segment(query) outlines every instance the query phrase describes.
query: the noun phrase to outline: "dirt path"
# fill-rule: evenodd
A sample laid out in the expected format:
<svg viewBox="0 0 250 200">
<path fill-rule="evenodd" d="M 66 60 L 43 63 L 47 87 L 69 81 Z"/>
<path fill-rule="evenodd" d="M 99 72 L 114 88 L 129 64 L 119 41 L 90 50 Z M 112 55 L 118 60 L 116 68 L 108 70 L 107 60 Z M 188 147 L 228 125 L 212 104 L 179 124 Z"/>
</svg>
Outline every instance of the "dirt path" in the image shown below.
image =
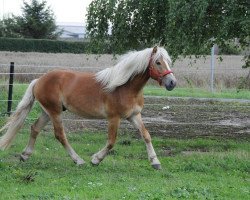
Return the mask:
<svg viewBox="0 0 250 200">
<path fill-rule="evenodd" d="M 237 102 L 233 101 L 218 101 L 207 99 L 198 100 L 196 99 L 166 98 L 159 98 L 145 97 L 145 106 L 142 113 L 143 120 L 147 128 L 152 135 L 156 135 L 164 137 L 189 138 L 198 137 L 220 137 L 245 139 L 250 140 L 250 102 L 248 101 Z M 82 119 L 65 112 L 65 125 L 68 131 L 91 130 L 107 130 L 107 122 L 104 120 L 86 120 L 82 121 Z M 135 133 L 136 132 L 132 126 L 124 120 L 121 124 L 120 134 L 131 132 Z M 71 122 L 66 119 L 76 118 L 80 121 Z"/>
</svg>

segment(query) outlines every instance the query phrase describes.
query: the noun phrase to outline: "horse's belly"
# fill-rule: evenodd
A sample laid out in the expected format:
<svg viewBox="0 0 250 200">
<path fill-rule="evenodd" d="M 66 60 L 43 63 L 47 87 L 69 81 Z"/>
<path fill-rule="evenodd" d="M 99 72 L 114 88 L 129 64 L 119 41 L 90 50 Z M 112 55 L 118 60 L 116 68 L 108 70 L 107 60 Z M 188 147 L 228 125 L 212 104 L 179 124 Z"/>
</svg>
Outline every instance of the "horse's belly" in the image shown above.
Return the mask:
<svg viewBox="0 0 250 200">
<path fill-rule="evenodd" d="M 81 110 L 83 111 L 78 111 L 78 112 L 77 114 L 85 118 L 97 118 L 102 119 L 106 118 L 106 114 L 101 111 L 101 110 L 97 112 L 98 111 L 86 112 L 86 110 Z"/>
<path fill-rule="evenodd" d="M 107 117 L 104 108 L 97 106 L 83 106 L 76 108 L 77 107 L 68 106 L 68 108 L 67 108 L 69 111 L 74 113 L 82 117 L 87 118 L 97 118 L 102 119 Z"/>
</svg>

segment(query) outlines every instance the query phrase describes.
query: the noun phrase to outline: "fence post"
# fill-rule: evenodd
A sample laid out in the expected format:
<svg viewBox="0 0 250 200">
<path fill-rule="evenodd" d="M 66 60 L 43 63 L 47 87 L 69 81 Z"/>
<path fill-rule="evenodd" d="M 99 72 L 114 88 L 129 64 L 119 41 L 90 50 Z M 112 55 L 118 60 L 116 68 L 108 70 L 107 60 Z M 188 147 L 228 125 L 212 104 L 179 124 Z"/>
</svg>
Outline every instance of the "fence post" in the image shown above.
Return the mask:
<svg viewBox="0 0 250 200">
<path fill-rule="evenodd" d="M 10 65 L 10 69 L 9 80 L 9 84 L 8 99 L 7 113 L 10 117 L 12 105 L 12 99 L 13 89 L 14 73 L 14 62 L 11 62 Z"/>
<path fill-rule="evenodd" d="M 211 71 L 210 86 L 212 94 L 214 91 L 214 75 L 215 61 L 215 45 L 213 45 L 213 47 L 211 49 L 211 64 L 210 62 Z"/>
</svg>

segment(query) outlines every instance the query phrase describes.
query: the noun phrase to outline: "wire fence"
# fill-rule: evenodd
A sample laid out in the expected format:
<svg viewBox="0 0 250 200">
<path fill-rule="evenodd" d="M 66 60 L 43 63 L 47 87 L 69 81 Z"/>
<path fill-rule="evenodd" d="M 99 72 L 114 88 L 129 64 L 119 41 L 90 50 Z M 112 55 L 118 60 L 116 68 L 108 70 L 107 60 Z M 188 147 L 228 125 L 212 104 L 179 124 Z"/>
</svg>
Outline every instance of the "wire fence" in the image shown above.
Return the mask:
<svg viewBox="0 0 250 200">
<path fill-rule="evenodd" d="M 78 67 L 74 66 L 68 67 L 70 66 L 65 66 L 59 65 L 61 66 L 53 65 L 50 66 L 46 65 L 35 65 L 37 66 L 26 64 L 27 65 L 19 64 L 15 64 L 15 67 L 25 67 L 39 69 L 39 68 L 50 69 L 62 68 L 63 69 L 80 69 L 84 70 L 89 69 L 102 69 L 101 67 L 87 66 L 80 66 Z M 195 71 L 197 71 L 197 68 L 188 68 L 187 66 L 187 69 L 180 69 L 183 71 L 193 73 Z M 9 69 L 10 64 L 2 63 L 0 63 L 0 65 L 3 69 L 4 66 L 6 69 Z M 210 68 L 199 68 L 198 71 L 203 71 L 210 72 Z M 227 67 L 226 69 L 230 71 L 239 71 L 239 69 L 237 68 L 233 68 Z M 220 68 L 216 68 L 217 72 L 221 69 Z M 8 73 L 0 73 L 1 74 L 10 74 Z M 174 69 L 177 70 L 178 70 L 178 68 Z M 223 73 L 222 71 L 221 73 Z"/>
<path fill-rule="evenodd" d="M 215 91 L 221 90 L 227 88 L 235 88 L 241 84 L 243 78 L 249 73 L 249 69 L 242 69 L 240 64 L 242 64 L 239 57 L 231 59 L 225 60 L 225 64 L 218 63 L 217 61 L 213 70 L 214 75 L 212 76 L 208 61 L 205 63 L 200 61 L 193 66 L 189 67 L 183 67 L 183 65 L 188 65 L 187 61 L 180 63 L 180 67 L 178 67 L 178 61 L 173 69 L 173 70 L 178 81 L 178 86 L 181 87 L 204 88 L 208 90 Z M 56 65 L 51 65 L 32 64 L 15 64 L 15 80 L 20 83 L 27 83 L 34 79 L 39 77 L 49 71 L 53 69 L 69 69 L 73 70 L 82 71 L 97 72 L 103 69 L 103 67 L 89 66 L 85 63 L 80 63 L 78 60 L 79 66 L 75 63 L 66 67 L 64 62 L 60 62 L 60 66 Z M 9 64 L 5 63 L 0 63 L 0 79 L 7 80 L 9 74 Z M 150 80 L 149 83 L 154 85 L 154 81 Z M 4 87 L 3 85 L 0 86 Z M 214 85 L 214 87 L 211 86 Z"/>
</svg>

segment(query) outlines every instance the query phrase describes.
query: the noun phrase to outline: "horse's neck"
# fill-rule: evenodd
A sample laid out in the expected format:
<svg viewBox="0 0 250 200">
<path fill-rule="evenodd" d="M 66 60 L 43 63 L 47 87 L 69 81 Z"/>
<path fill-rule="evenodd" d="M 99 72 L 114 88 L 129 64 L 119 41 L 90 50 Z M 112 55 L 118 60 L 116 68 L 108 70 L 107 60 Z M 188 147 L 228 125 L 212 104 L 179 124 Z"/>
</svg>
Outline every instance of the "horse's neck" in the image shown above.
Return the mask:
<svg viewBox="0 0 250 200">
<path fill-rule="evenodd" d="M 122 86 L 123 88 L 134 92 L 135 94 L 141 92 L 141 91 L 149 79 L 150 77 L 147 69 L 145 72 L 137 75 Z"/>
</svg>

